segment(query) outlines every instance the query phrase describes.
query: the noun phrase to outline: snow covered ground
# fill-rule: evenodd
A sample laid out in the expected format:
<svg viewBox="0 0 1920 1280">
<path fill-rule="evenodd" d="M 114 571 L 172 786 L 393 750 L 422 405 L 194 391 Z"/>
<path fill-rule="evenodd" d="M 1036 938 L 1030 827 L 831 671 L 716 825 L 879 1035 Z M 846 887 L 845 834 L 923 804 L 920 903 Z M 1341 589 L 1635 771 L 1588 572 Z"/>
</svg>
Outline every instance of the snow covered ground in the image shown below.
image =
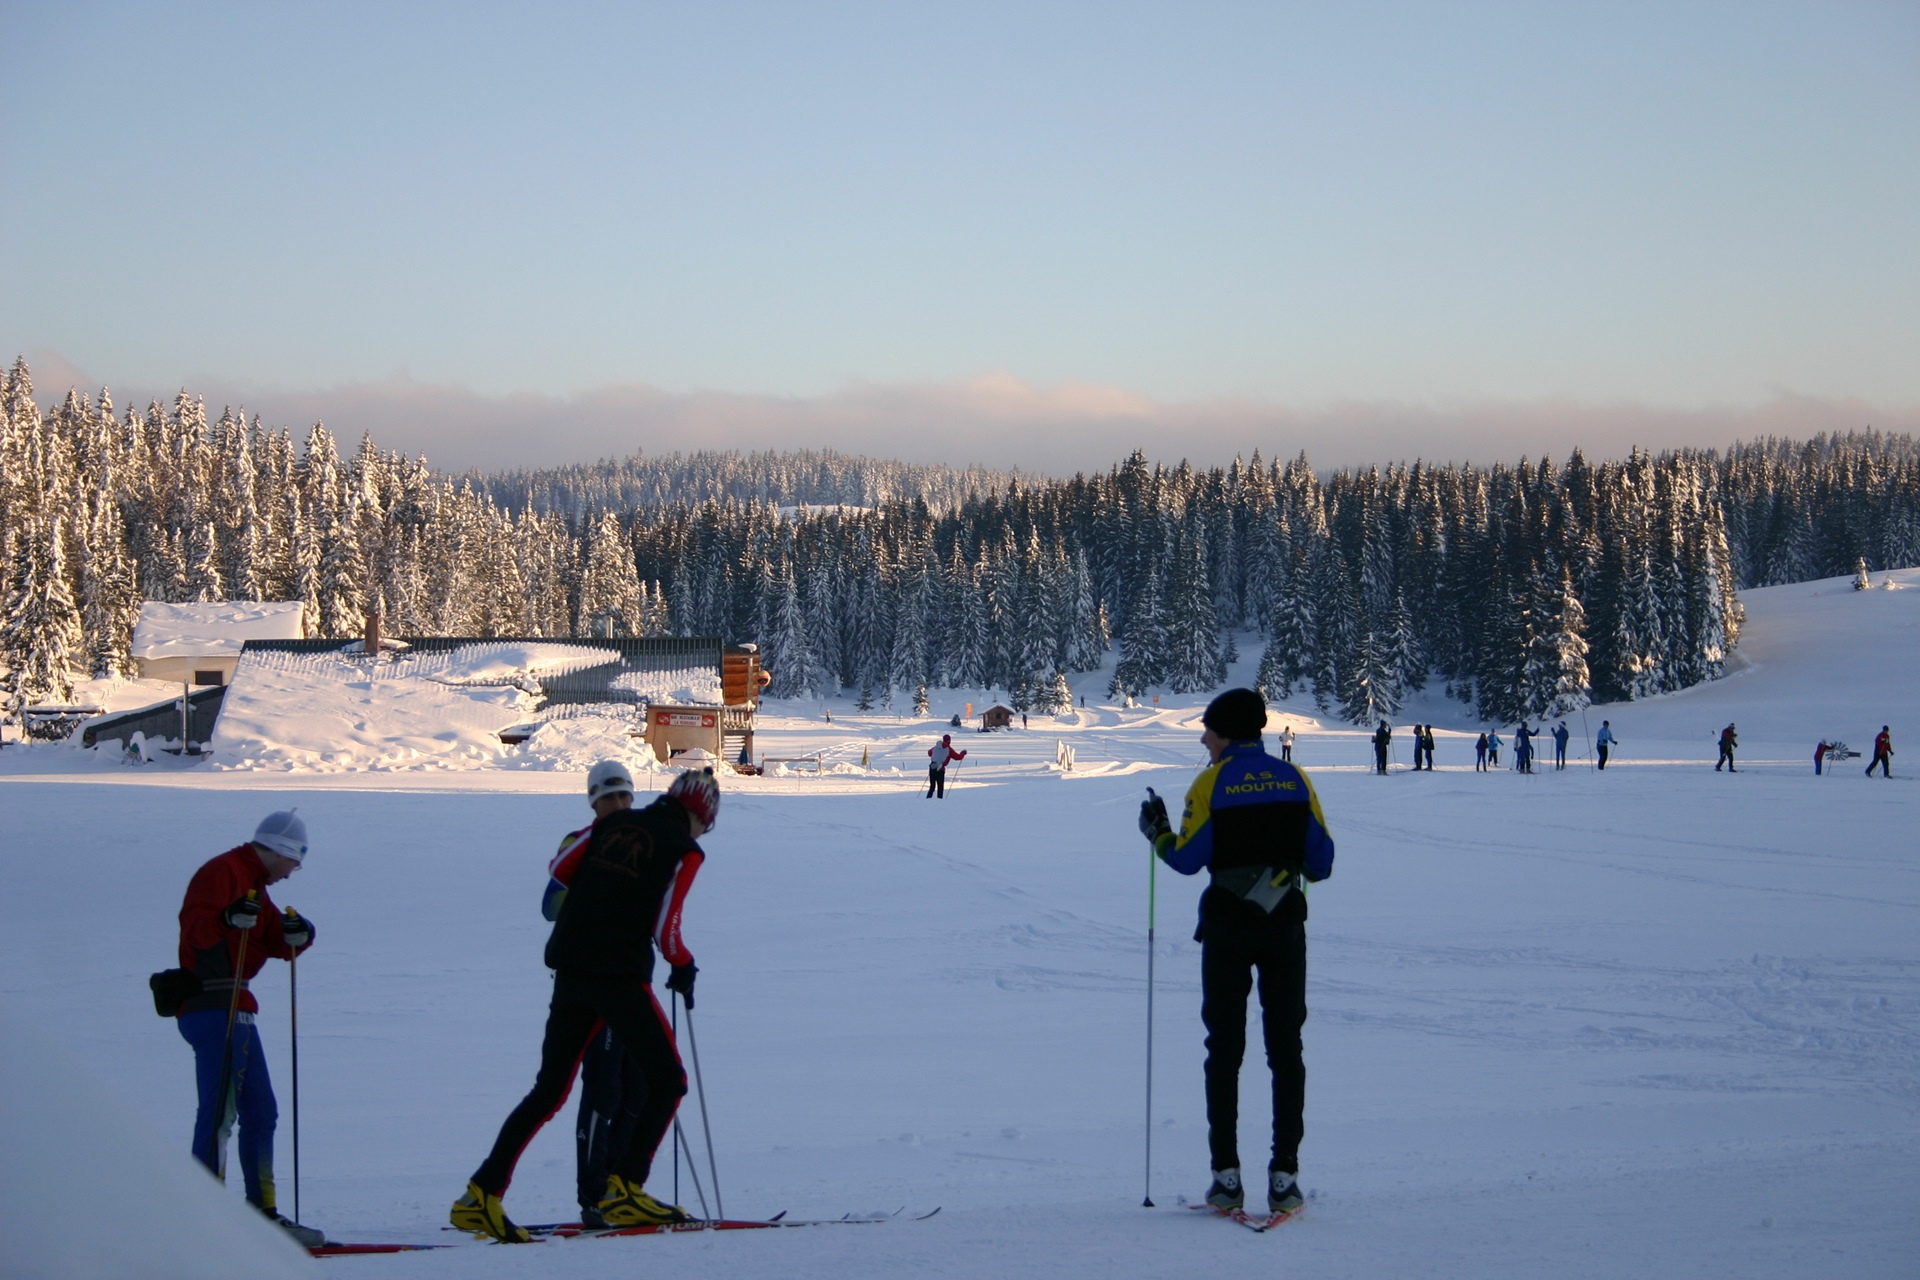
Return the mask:
<svg viewBox="0 0 1920 1280">
<path fill-rule="evenodd" d="M 726 1207 L 734 1216 L 944 1209 L 930 1222 L 435 1252 L 327 1263 L 344 1274 L 586 1276 L 648 1266 L 679 1276 L 1166 1276 L 1265 1266 L 1320 1276 L 1911 1276 L 1920 1243 L 1920 877 L 1912 755 L 1895 756 L 1895 780 L 1811 773 L 1812 744 L 1824 734 L 1864 747 L 1883 722 L 1901 745 L 1920 727 L 1920 571 L 1895 590 L 1854 594 L 1844 580 L 1751 592 L 1741 672 L 1695 691 L 1600 710 L 1623 739 L 1618 768 L 1475 775 L 1467 718 L 1435 697 L 1396 718 L 1440 724 L 1439 774 L 1370 775 L 1363 734 L 1286 707 L 1339 846 L 1338 867 L 1312 897 L 1306 1215 L 1266 1238 L 1176 1207 L 1206 1185 L 1194 882 L 1161 873 L 1152 1191 L 1160 1209 L 1141 1209 L 1147 857 L 1133 820 L 1146 784 L 1178 796 L 1200 760 L 1197 697 L 1127 712 L 1103 705 L 1104 675 L 1079 681 L 1089 709 L 1023 732 L 955 734 L 970 752 L 941 803 L 921 798 L 926 748 L 943 726 L 829 704 L 770 708 L 759 746 L 769 756 L 825 755 L 828 771 L 732 781 L 686 921 L 702 969 L 697 1022 Z M 372 773 L 121 766 L 61 747 L 0 751 L 6 894 L 0 897 L 0 999 L 71 1049 L 168 1141 L 185 1150 L 192 1116 L 189 1056 L 172 1025 L 152 1016 L 144 976 L 172 962 L 177 901 L 190 871 L 276 805 L 300 805 L 315 853 L 276 897 L 318 921 L 318 945 L 300 968 L 304 1217 L 344 1238 L 429 1240 L 533 1071 L 546 991 L 538 897 L 554 840 L 587 817 L 577 765 Z M 556 1122 L 528 1149 L 507 1204 L 524 1221 L 572 1214 L 572 1126 Z M 263 1030 L 282 1099 L 282 1198 L 291 1201 L 286 986 L 281 965 L 262 978 Z M 1243 1154 L 1256 1163 L 1266 1118 L 1258 1055 L 1244 1073 Z M 1731 719 L 1742 729 L 1741 774 L 1714 775 L 1712 737 Z M 1072 776 L 1052 766 L 1060 741 L 1079 756 Z"/>
</svg>

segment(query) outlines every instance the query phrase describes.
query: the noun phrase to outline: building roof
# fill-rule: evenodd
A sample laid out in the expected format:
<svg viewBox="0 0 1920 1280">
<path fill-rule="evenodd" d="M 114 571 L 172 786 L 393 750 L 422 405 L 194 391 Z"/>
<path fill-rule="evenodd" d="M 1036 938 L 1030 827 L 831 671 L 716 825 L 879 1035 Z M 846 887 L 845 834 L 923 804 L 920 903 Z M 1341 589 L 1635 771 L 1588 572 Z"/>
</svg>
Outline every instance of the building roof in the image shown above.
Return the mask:
<svg viewBox="0 0 1920 1280">
<path fill-rule="evenodd" d="M 302 639 L 302 602 L 237 602 L 174 604 L 149 601 L 143 603 L 132 641 L 132 657 L 142 660 L 238 655 L 247 639 Z"/>
</svg>

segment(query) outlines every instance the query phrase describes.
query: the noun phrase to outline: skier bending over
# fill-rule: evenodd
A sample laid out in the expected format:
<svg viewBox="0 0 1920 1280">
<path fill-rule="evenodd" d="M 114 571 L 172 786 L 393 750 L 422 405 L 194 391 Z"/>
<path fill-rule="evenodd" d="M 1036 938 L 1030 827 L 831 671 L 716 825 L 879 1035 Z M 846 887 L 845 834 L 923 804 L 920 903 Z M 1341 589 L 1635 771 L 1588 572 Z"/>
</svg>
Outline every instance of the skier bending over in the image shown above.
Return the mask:
<svg viewBox="0 0 1920 1280">
<path fill-rule="evenodd" d="M 1730 723 L 1721 733 L 1718 740 L 1719 754 L 1715 767 L 1716 772 L 1720 771 L 1722 765 L 1726 766 L 1728 773 L 1735 772 L 1734 764 L 1735 750 L 1737 746 L 1737 737 L 1734 723 Z"/>
<path fill-rule="evenodd" d="M 180 997 L 174 1011 L 179 1031 L 194 1051 L 198 1102 L 192 1154 L 224 1182 L 228 1137 L 236 1117 L 239 1123 L 238 1148 L 247 1201 L 306 1247 L 325 1244 L 323 1233 L 290 1222 L 277 1212 L 272 1149 L 278 1111 L 255 1019 L 259 1006 L 248 985 L 270 958 L 289 960 L 312 945 L 315 930 L 306 918 L 276 910 L 265 890 L 299 870 L 308 850 L 306 826 L 293 810 L 270 814 L 259 823 L 251 840 L 204 863 L 190 880 L 180 912 L 179 963 L 167 1001 Z M 157 1005 L 167 975 L 155 975 Z"/>
<path fill-rule="evenodd" d="M 952 747 L 950 734 L 943 734 L 939 743 L 929 750 L 930 762 L 929 785 L 925 798 L 934 798 L 936 794 L 943 800 L 947 765 L 951 762 L 965 759 L 967 752 Z"/>
<path fill-rule="evenodd" d="M 582 1225 L 593 1230 L 607 1226 L 598 1206 L 606 1190 L 610 1152 L 628 1146 L 648 1084 L 636 1057 L 627 1053 L 611 1029 L 603 1024 L 593 1035 L 580 1062 L 581 1100 L 576 1128 L 577 1193 Z M 549 866 L 550 876 L 542 900 L 542 915 L 550 922 L 557 921 L 574 876 L 595 828 L 593 823 L 565 836 Z M 596 765 L 588 776 L 587 797 L 597 819 L 631 809 L 634 795 L 630 772 L 618 761 L 606 760 Z"/>
<path fill-rule="evenodd" d="M 1866 770 L 1866 776 L 1870 777 L 1877 766 L 1881 769 L 1883 778 L 1890 778 L 1890 759 L 1893 752 L 1891 745 L 1889 726 L 1884 725 L 1874 741 L 1872 760 Z"/>
<path fill-rule="evenodd" d="M 1611 748 L 1618 742 L 1610 728 L 1610 721 L 1604 719 L 1601 729 L 1596 736 L 1596 751 L 1599 771 L 1604 771 L 1607 765 Z"/>
<path fill-rule="evenodd" d="M 1141 805 L 1140 827 L 1161 859 L 1184 876 L 1208 869 L 1209 885 L 1202 895 L 1195 939 L 1201 943 L 1202 1019 L 1207 1031 L 1204 1075 L 1213 1177 L 1206 1200 L 1218 1209 L 1238 1209 L 1245 1204 L 1237 1143 L 1238 1079 L 1245 1050 L 1247 1001 L 1256 968 L 1266 1054 L 1272 1077 L 1272 1149 L 1267 1178 L 1268 1208 L 1273 1213 L 1291 1212 L 1303 1203 L 1297 1180 L 1306 1080 L 1300 1032 L 1306 1017 L 1306 891 L 1302 879 L 1317 882 L 1330 875 L 1335 853 L 1315 793 L 1303 770 L 1266 754 L 1260 740 L 1267 712 L 1263 699 L 1251 689 L 1232 689 L 1213 700 L 1204 715 L 1202 741 L 1212 762 L 1189 787 L 1179 833 L 1172 831 L 1164 804 L 1157 796 Z"/>
<path fill-rule="evenodd" d="M 643 1190 L 654 1156 L 686 1089 L 686 1078 L 663 1011 L 651 988 L 656 945 L 672 967 L 667 984 L 692 1010 L 696 965 L 679 932 L 685 898 L 705 856 L 697 841 L 716 821 L 721 794 L 711 769 L 681 772 L 664 795 L 642 810 L 623 809 L 598 817 L 562 882 L 569 884 L 544 955 L 555 981 L 534 1088 L 507 1117 L 490 1152 L 449 1214 L 454 1227 L 510 1243 L 526 1242 L 531 1236 L 505 1216 L 502 1200 L 525 1145 L 563 1103 L 582 1055 L 603 1022 L 638 1064 L 644 1086 L 631 1136 L 621 1149 L 608 1151 L 609 1176 L 597 1211 L 608 1226 L 620 1227 L 690 1220 L 683 1209 L 657 1200 Z"/>
</svg>

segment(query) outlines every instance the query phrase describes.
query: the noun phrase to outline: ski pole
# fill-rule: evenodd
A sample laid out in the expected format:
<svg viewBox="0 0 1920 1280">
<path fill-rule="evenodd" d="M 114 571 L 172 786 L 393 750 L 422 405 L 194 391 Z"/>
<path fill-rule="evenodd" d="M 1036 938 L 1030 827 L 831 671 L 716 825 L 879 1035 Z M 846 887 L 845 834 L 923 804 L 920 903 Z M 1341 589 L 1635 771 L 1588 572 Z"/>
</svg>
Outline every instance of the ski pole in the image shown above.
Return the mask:
<svg viewBox="0 0 1920 1280">
<path fill-rule="evenodd" d="M 301 1222 L 300 1173 L 300 1110 L 297 995 L 297 950 L 289 956 L 291 1061 L 292 1079 L 292 1146 L 295 1223 Z M 289 919 L 298 920 L 297 912 L 289 908 L 286 914 Z"/>
<path fill-rule="evenodd" d="M 686 1149 L 688 1164 L 688 1170 L 701 1206 L 702 1218 L 710 1217 L 704 1190 L 697 1174 L 697 1164 L 677 1116 L 674 1121 L 675 1155 L 676 1167 L 681 1147 Z M 674 1201 L 678 1201 L 677 1188 Z"/>
<path fill-rule="evenodd" d="M 679 1189 L 680 1145 L 679 1123 L 676 1115 L 674 1123 L 676 1141 L 673 1147 L 673 1203 L 678 1204 L 680 1196 Z M 679 1003 L 677 996 L 671 999 L 671 1019 L 673 1040 L 677 1047 L 678 1035 L 678 1021 Z M 704 1195 L 702 1197 L 704 1214 Z"/>
<path fill-rule="evenodd" d="M 1589 764 L 1592 770 L 1595 766 L 1592 754 L 1592 747 L 1593 739 L 1584 705 L 1581 709 L 1583 728 L 1583 756 Z"/>
<path fill-rule="evenodd" d="M 1147 988 L 1146 1081 L 1145 1098 L 1145 1161 L 1143 1207 L 1155 1207 L 1151 1197 L 1151 1174 L 1153 1035 L 1154 1020 L 1153 1013 L 1156 910 L 1157 902 L 1157 851 L 1149 844 L 1149 900 Z M 1154 796 L 1153 788 L 1148 788 L 1149 795 Z"/>
<path fill-rule="evenodd" d="M 209 1140 L 210 1167 L 219 1175 L 223 1175 L 224 1144 L 222 1130 L 229 1104 L 234 1101 L 232 1085 L 233 1035 L 244 972 L 249 930 L 241 930 L 227 1016 L 218 1106 Z M 245 899 L 250 902 L 256 899 L 257 891 L 249 889 Z"/>
<path fill-rule="evenodd" d="M 714 1204 L 719 1217 L 724 1218 L 724 1205 L 718 1180 L 708 1112 L 691 1007 L 687 1007 L 689 1043 L 694 1066 L 695 1080 L 709 1160 L 711 1180 L 715 1190 Z"/>
</svg>

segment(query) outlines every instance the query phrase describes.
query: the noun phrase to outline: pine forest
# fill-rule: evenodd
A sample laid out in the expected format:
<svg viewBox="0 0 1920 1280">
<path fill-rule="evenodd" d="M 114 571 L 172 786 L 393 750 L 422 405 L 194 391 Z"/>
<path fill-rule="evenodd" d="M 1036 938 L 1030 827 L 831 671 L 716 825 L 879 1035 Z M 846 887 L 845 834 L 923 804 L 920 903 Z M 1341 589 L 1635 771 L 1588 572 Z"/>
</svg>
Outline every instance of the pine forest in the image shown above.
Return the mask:
<svg viewBox="0 0 1920 1280">
<path fill-rule="evenodd" d="M 43 413 L 23 359 L 6 375 L 0 441 L 0 564 L 7 566 L 0 648 L 11 705 L 68 699 L 74 677 L 127 675 L 140 601 L 300 600 L 309 636 L 355 637 L 376 610 L 387 634 L 433 636 L 711 635 L 759 644 L 775 697 L 857 695 L 861 707 L 924 711 L 929 686 L 1003 690 L 1016 711 L 1062 710 L 1071 674 L 1099 669 L 1113 650 L 1110 696 L 1218 688 L 1243 644 L 1259 646 L 1258 682 L 1269 698 L 1310 697 L 1321 710 L 1357 724 L 1392 715 L 1409 693 L 1436 682 L 1485 720 L 1504 722 L 1676 690 L 1722 674 L 1740 634 L 1738 589 L 1920 564 L 1920 451 L 1912 437 L 1863 432 L 1588 461 L 1582 455 L 1487 466 L 1401 464 L 1316 474 L 1305 456 L 1202 470 L 1132 457 L 1070 480 L 889 462 L 823 452 L 701 453 L 452 478 L 364 438 L 348 458 L 321 424 L 300 438 L 231 410 L 214 419 L 188 394 L 141 411 L 73 391 Z"/>
</svg>

